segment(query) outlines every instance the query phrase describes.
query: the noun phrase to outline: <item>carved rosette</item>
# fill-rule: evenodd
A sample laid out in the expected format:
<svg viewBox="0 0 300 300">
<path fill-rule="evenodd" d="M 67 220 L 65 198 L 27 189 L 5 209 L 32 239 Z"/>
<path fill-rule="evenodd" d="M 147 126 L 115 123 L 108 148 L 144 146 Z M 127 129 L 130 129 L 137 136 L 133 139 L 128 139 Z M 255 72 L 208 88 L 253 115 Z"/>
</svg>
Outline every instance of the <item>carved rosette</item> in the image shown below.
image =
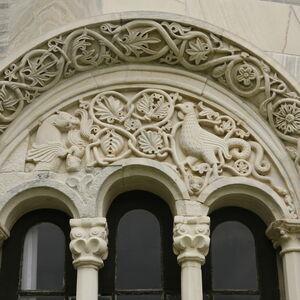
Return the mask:
<svg viewBox="0 0 300 300">
<path fill-rule="evenodd" d="M 107 248 L 108 241 L 107 237 L 108 233 L 107 224 L 105 218 L 83 218 L 81 219 L 70 219 L 71 231 L 70 237 L 71 235 L 70 249 L 72 253 L 73 259 L 73 265 L 77 268 L 84 266 L 91 266 L 95 268 L 100 268 L 104 266 L 103 260 L 107 259 L 108 253 L 108 246 Z"/>
<path fill-rule="evenodd" d="M 132 89 L 127 88 L 111 91 L 106 91 L 80 99 L 64 111 L 57 112 L 44 119 L 32 135 L 27 157 L 28 166 L 33 170 L 39 170 L 76 172 L 88 167 L 104 167 L 124 159 L 135 157 L 157 160 L 174 170 L 183 180 L 191 197 L 196 200 L 205 188 L 219 178 L 225 176 L 231 176 L 250 177 L 265 183 L 281 196 L 292 217 L 297 216 L 293 202 L 287 189 L 283 186 L 277 186 L 272 177 L 272 164 L 264 148 L 256 139 L 244 123 L 239 119 L 221 111 L 207 101 L 173 91 L 156 88 Z M 87 188 L 92 180 L 91 176 L 87 176 L 81 183 L 75 177 L 67 181 L 68 185 L 80 191 Z M 88 197 L 83 197 L 88 201 Z"/>
<path fill-rule="evenodd" d="M 209 234 L 210 232 L 209 227 L 210 221 L 209 217 L 192 217 L 176 216 L 174 220 L 173 241 L 174 241 L 173 246 L 174 253 L 178 256 L 177 259 L 180 265 L 181 264 L 188 261 L 197 261 L 204 265 L 205 258 L 208 253 L 210 241 Z"/>
<path fill-rule="evenodd" d="M 4 132 L 8 126 L 21 112 L 25 106 L 66 78 L 70 77 L 77 73 L 117 64 L 128 63 L 151 63 L 175 66 L 207 76 L 223 85 L 237 95 L 256 104 L 262 115 L 266 118 L 277 134 L 286 144 L 297 164 L 300 165 L 300 150 L 296 148 L 300 137 L 300 97 L 297 91 L 269 65 L 259 57 L 247 52 L 228 39 L 193 26 L 187 26 L 171 21 L 137 20 L 122 21 L 122 25 L 116 23 L 103 23 L 73 30 L 50 39 L 36 48 L 29 51 L 0 72 L 0 133 Z M 103 149 L 108 155 L 115 154 L 121 151 L 122 139 L 116 131 L 111 129 L 103 134 L 102 139 Z M 122 101 L 114 104 L 114 108 L 121 115 L 105 116 L 104 100 L 97 99 L 98 111 L 102 111 L 102 119 L 110 122 L 121 121 L 129 111 L 122 111 Z M 140 112 L 144 111 L 145 117 L 159 119 L 164 113 L 164 109 L 157 114 L 155 113 L 156 107 L 148 107 L 146 103 L 140 103 Z M 135 118 L 125 122 L 125 126 L 134 130 L 139 126 L 139 120 Z M 156 132 L 150 131 L 143 136 L 142 140 L 151 139 L 158 141 L 159 137 Z M 78 157 L 69 156 L 73 168 L 78 162 Z M 112 146 L 109 141 L 111 137 L 119 141 Z M 148 151 L 160 151 L 156 148 Z"/>
<path fill-rule="evenodd" d="M 275 248 L 281 248 L 281 255 L 291 252 L 300 252 L 300 220 L 277 220 L 271 223 L 266 232 L 267 235 L 271 240 Z"/>
</svg>

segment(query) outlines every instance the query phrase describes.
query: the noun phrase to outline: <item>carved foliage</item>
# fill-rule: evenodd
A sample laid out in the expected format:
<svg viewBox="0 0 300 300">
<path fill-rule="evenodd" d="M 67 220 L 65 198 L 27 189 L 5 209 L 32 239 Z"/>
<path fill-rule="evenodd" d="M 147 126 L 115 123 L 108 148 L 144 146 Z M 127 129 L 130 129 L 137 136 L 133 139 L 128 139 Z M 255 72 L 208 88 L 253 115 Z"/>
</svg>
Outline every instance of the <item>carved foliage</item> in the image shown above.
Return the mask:
<svg viewBox="0 0 300 300">
<path fill-rule="evenodd" d="M 177 259 L 180 264 L 186 261 L 192 261 L 190 260 L 199 261 L 202 265 L 205 261 L 205 257 L 208 253 L 210 241 L 209 234 L 209 217 L 190 217 L 176 216 L 174 220 L 174 225 L 173 238 L 174 242 L 173 246 L 175 255 L 178 255 Z"/>
<path fill-rule="evenodd" d="M 221 37 L 194 27 L 188 27 L 174 22 L 147 20 L 133 20 L 126 22 L 122 25 L 107 23 L 95 25 L 87 28 L 80 28 L 51 39 L 37 49 L 32 50 L 6 68 L 0 75 L 0 132 L 3 132 L 22 110 L 25 104 L 29 103 L 42 93 L 48 90 L 64 78 L 72 76 L 75 72 L 81 72 L 101 66 L 122 63 L 148 63 L 152 62 L 171 65 L 177 65 L 191 71 L 204 73 L 224 85 L 238 95 L 246 99 L 254 99 L 264 117 L 266 117 L 275 131 L 288 145 L 295 152 L 298 160 L 299 152 L 295 149 L 299 136 L 299 110 L 300 105 L 299 96 L 272 68 L 259 58 L 235 46 L 229 41 Z M 95 115 L 100 121 L 114 123 L 121 121 L 126 114 L 122 106 L 122 100 L 118 99 L 114 100 L 108 99 L 98 99 L 95 105 Z M 136 109 L 146 119 L 153 121 L 163 119 L 167 113 L 167 105 L 161 103 L 159 99 L 153 94 L 150 99 L 142 98 Z M 138 121 L 141 117 L 127 122 L 127 126 L 134 128 L 138 126 Z"/>
<path fill-rule="evenodd" d="M 272 222 L 266 231 L 267 235 L 272 241 L 275 248 L 280 247 L 282 248 L 281 254 L 284 254 L 286 252 L 295 251 L 299 252 L 300 248 L 300 225 L 299 221 L 295 220 L 277 220 Z"/>
<path fill-rule="evenodd" d="M 103 267 L 103 262 L 107 257 L 108 253 L 107 240 L 108 231 L 106 222 L 106 218 L 84 218 L 80 219 L 71 219 L 70 223 L 71 227 L 71 236 L 70 249 L 72 253 L 74 266 L 77 268 L 81 266 L 93 266 L 99 268 Z"/>
<path fill-rule="evenodd" d="M 191 196 L 197 198 L 208 185 L 222 176 L 234 176 L 251 177 L 268 184 L 281 196 L 289 209 L 292 216 L 295 216 L 295 208 L 287 191 L 273 183 L 271 176 L 271 165 L 265 154 L 263 147 L 256 141 L 242 122 L 220 112 L 209 105 L 194 99 L 185 100 L 181 95 L 158 89 L 144 89 L 129 97 L 118 91 L 108 91 L 98 94 L 91 99 L 82 99 L 73 113 L 59 112 L 45 119 L 39 127 L 28 153 L 28 161 L 34 162 L 36 170 L 56 170 L 65 159 L 65 167 L 68 172 L 77 171 L 86 166 L 91 167 L 102 167 L 131 156 L 158 160 L 172 167 L 184 181 Z"/>
</svg>

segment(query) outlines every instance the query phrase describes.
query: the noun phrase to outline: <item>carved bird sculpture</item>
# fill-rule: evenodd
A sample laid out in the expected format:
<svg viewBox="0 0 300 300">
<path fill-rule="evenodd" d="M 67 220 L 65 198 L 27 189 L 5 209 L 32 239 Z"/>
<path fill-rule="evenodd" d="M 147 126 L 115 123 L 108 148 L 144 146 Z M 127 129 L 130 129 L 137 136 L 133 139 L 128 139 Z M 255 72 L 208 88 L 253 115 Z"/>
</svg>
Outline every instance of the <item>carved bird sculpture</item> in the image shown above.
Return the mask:
<svg viewBox="0 0 300 300">
<path fill-rule="evenodd" d="M 180 110 L 184 115 L 182 127 L 179 138 L 179 143 L 183 151 L 187 156 L 191 156 L 201 160 L 211 166 L 213 170 L 213 174 L 215 177 L 218 176 L 218 163 L 220 163 L 220 159 L 217 158 L 217 153 L 221 158 L 222 154 L 227 160 L 231 158 L 228 147 L 227 142 L 223 139 L 217 136 L 202 128 L 199 123 L 197 117 L 195 110 L 196 107 L 194 103 L 190 102 L 185 103 L 176 105 L 176 108 Z"/>
</svg>

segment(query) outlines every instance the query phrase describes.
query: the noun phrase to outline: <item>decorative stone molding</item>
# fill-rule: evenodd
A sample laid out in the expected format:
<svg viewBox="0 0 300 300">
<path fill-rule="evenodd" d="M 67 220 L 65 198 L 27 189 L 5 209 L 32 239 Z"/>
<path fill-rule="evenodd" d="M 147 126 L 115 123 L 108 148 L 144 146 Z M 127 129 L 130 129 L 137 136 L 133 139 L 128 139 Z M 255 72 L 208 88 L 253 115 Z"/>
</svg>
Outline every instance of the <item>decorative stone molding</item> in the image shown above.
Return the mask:
<svg viewBox="0 0 300 300">
<path fill-rule="evenodd" d="M 229 40 L 203 29 L 170 21 L 159 21 L 143 19 L 126 21 L 121 25 L 117 22 L 96 24 L 64 33 L 45 42 L 15 61 L 0 73 L 0 131 L 3 132 L 20 113 L 26 105 L 35 100 L 38 96 L 55 86 L 58 82 L 75 74 L 96 68 L 125 63 L 152 63 L 182 67 L 187 70 L 203 74 L 225 86 L 235 94 L 256 105 L 263 116 L 269 121 L 270 125 L 277 134 L 286 144 L 297 165 L 300 163 L 298 142 L 300 133 L 300 96 L 289 83 L 269 65 L 259 57 L 248 52 Z M 139 125 L 127 120 L 127 127 Z M 154 133 L 151 138 L 158 139 Z M 59 147 L 58 143 L 52 147 Z"/>
<path fill-rule="evenodd" d="M 272 222 L 266 231 L 267 235 L 272 241 L 275 248 L 281 247 L 281 253 L 282 255 L 289 252 L 300 252 L 300 220 L 277 220 Z"/>
<path fill-rule="evenodd" d="M 59 172 L 62 168 L 67 172 L 74 172 L 86 168 L 107 166 L 123 159 L 131 157 L 137 157 L 157 160 L 167 165 L 177 172 L 184 182 L 191 197 L 197 199 L 202 191 L 210 184 L 221 177 L 232 176 L 251 177 L 267 184 L 282 197 L 292 217 L 296 217 L 296 210 L 287 189 L 275 184 L 271 174 L 272 164 L 264 149 L 251 133 L 244 122 L 217 109 L 203 99 L 196 99 L 190 96 L 181 95 L 177 92 L 158 88 L 133 90 L 128 87 L 123 90 L 102 92 L 82 99 L 67 108 L 68 112 L 62 111 L 57 112 L 42 121 L 35 132 L 33 132 L 27 157 L 29 171 L 38 171 L 45 170 Z M 85 201 L 89 201 L 88 196 L 88 188 L 93 179 L 92 173 L 82 178 L 72 177 L 67 180 L 67 184 L 86 195 Z"/>
<path fill-rule="evenodd" d="M 103 267 L 103 262 L 107 257 L 108 253 L 108 249 L 107 245 L 108 241 L 107 237 L 108 233 L 107 224 L 105 218 L 84 218 L 80 219 L 70 219 L 71 231 L 71 236 L 70 249 L 72 253 L 73 259 L 73 263 L 76 268 L 83 266 L 99 268 Z"/>
<path fill-rule="evenodd" d="M 175 255 L 178 255 L 177 259 L 180 265 L 181 264 L 187 261 L 196 261 L 202 264 L 205 262 L 205 257 L 208 253 L 210 241 L 209 234 L 210 230 L 209 229 L 210 220 L 209 217 L 192 217 L 176 216 L 174 219 L 174 225 L 173 238 L 174 242 L 173 247 Z"/>
</svg>

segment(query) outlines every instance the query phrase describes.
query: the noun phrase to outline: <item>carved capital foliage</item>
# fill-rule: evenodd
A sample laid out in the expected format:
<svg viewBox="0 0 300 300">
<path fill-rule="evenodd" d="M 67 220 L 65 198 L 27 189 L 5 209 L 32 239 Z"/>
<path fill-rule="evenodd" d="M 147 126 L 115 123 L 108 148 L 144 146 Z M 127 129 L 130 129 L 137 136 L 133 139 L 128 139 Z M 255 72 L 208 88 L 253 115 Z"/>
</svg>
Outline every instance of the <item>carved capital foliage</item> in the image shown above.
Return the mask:
<svg viewBox="0 0 300 300">
<path fill-rule="evenodd" d="M 277 220 L 272 222 L 268 228 L 266 232 L 267 236 L 271 239 L 275 248 L 279 247 L 282 249 L 281 254 L 294 251 L 300 252 L 300 220 Z"/>
<path fill-rule="evenodd" d="M 173 246 L 174 252 L 178 256 L 177 259 L 180 264 L 186 261 L 199 261 L 202 265 L 205 261 L 205 257 L 208 253 L 210 241 L 209 234 L 209 226 L 210 222 L 209 217 L 190 217 L 176 216 L 174 220 L 174 225 L 173 238 L 174 242 Z"/>
<path fill-rule="evenodd" d="M 75 74 L 96 68 L 125 63 L 152 63 L 175 66 L 207 76 L 223 85 L 235 94 L 257 106 L 261 113 L 268 121 L 275 132 L 285 142 L 290 153 L 298 166 L 300 162 L 300 148 L 298 144 L 300 133 L 300 100 L 299 95 L 282 76 L 258 56 L 246 51 L 231 41 L 203 29 L 170 21 L 145 20 L 137 20 L 123 21 L 123 26 L 117 22 L 96 24 L 64 33 L 47 41 L 27 53 L 0 72 L 0 132 L 4 131 L 13 120 L 18 116 L 25 106 L 33 101 L 40 95 L 55 86 L 58 82 Z M 137 121 L 127 121 L 128 128 L 139 126 Z M 156 134 L 148 134 L 143 139 L 159 139 Z M 112 121 L 125 117 L 120 115 L 106 118 Z M 160 117 L 149 111 L 149 118 Z M 122 151 L 116 143 L 114 152 Z M 112 136 L 116 137 L 116 132 L 111 132 Z"/>
<path fill-rule="evenodd" d="M 104 264 L 103 262 L 107 257 L 108 253 L 108 249 L 107 245 L 108 241 L 107 237 L 108 233 L 107 224 L 105 218 L 84 218 L 80 219 L 70 219 L 71 231 L 70 237 L 71 235 L 70 249 L 72 253 L 74 266 L 77 268 L 81 266 L 92 266 L 97 268 L 101 268 Z"/>
</svg>

